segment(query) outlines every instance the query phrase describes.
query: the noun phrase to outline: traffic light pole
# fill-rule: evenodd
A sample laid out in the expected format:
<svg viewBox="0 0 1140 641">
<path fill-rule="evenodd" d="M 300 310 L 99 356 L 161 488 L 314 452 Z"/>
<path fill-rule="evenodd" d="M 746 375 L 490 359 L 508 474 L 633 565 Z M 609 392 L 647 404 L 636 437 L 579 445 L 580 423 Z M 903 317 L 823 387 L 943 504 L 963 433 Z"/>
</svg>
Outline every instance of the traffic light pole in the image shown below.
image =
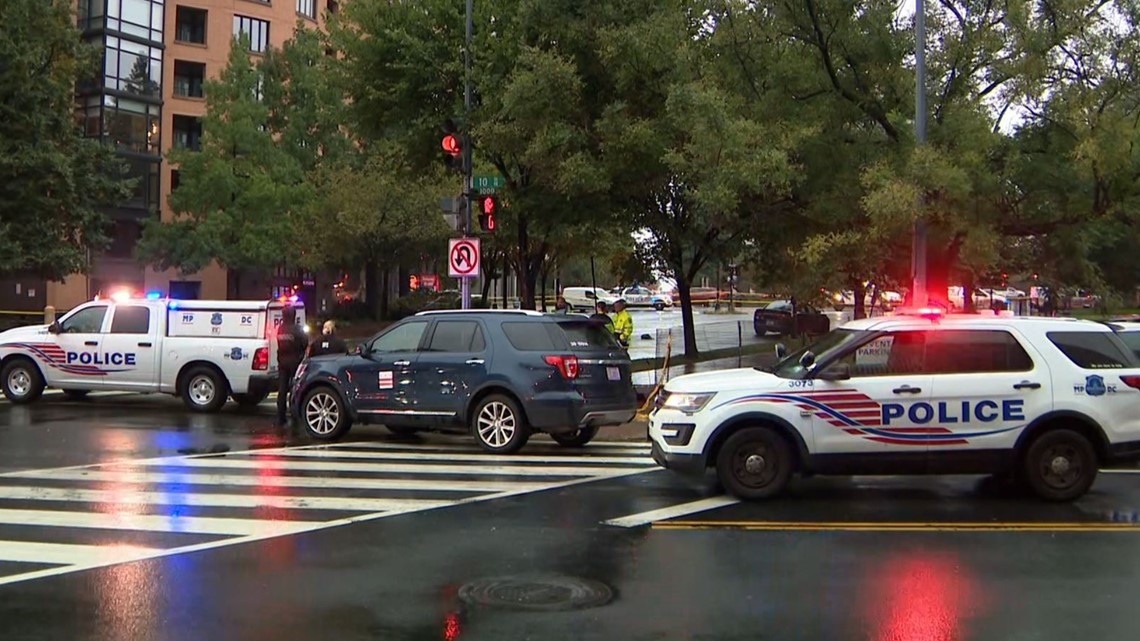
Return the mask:
<svg viewBox="0 0 1140 641">
<path fill-rule="evenodd" d="M 463 201 L 464 205 L 463 215 L 465 219 L 464 230 L 464 237 L 471 236 L 472 218 L 473 175 L 472 156 L 471 123 L 472 86 L 471 69 L 471 51 L 473 36 L 473 0 L 466 0 L 466 26 L 464 56 L 465 72 L 465 97 L 464 142 L 463 147 L 464 161 L 463 165 L 464 171 Z M 470 278 L 461 278 L 461 309 L 471 309 Z"/>
<path fill-rule="evenodd" d="M 923 209 L 923 198 L 921 192 L 917 198 L 916 207 L 917 211 L 913 229 L 912 254 L 912 306 L 923 307 L 928 304 L 929 297 L 927 277 L 927 232 Z M 926 79 L 925 58 L 925 0 L 916 0 L 915 23 L 916 55 L 916 101 L 915 126 L 916 148 L 925 144 L 926 134 L 926 108 L 925 83 Z"/>
</svg>

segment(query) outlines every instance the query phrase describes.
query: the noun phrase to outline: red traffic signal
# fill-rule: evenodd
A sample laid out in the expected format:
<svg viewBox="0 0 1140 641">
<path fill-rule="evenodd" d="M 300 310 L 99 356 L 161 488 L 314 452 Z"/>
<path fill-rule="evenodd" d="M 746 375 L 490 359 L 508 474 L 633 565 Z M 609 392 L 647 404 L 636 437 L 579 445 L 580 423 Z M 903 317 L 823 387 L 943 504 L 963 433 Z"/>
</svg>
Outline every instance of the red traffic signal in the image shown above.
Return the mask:
<svg viewBox="0 0 1140 641">
<path fill-rule="evenodd" d="M 457 136 L 451 134 L 447 134 L 442 138 L 441 147 L 445 153 L 453 157 L 457 157 L 461 152 L 461 146 Z"/>
<path fill-rule="evenodd" d="M 461 173 L 465 172 L 465 157 L 468 151 L 464 148 L 466 142 L 453 121 L 449 119 L 442 126 L 443 135 L 440 143 L 444 156 L 443 161 L 448 168 Z"/>
<path fill-rule="evenodd" d="M 499 207 L 498 198 L 492 195 L 484 195 L 478 197 L 478 209 L 480 229 L 486 232 L 493 232 L 496 226 L 494 217 Z"/>
</svg>

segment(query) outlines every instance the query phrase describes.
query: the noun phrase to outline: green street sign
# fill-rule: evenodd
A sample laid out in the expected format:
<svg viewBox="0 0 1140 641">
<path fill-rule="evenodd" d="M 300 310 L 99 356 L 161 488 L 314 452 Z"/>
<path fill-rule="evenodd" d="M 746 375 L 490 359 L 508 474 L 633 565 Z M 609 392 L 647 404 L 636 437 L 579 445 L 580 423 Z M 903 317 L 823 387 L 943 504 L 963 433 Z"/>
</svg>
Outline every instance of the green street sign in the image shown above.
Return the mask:
<svg viewBox="0 0 1140 641">
<path fill-rule="evenodd" d="M 501 176 L 473 176 L 472 181 L 472 189 L 477 192 L 483 194 L 495 193 L 500 188 L 505 186 L 505 179 Z"/>
</svg>

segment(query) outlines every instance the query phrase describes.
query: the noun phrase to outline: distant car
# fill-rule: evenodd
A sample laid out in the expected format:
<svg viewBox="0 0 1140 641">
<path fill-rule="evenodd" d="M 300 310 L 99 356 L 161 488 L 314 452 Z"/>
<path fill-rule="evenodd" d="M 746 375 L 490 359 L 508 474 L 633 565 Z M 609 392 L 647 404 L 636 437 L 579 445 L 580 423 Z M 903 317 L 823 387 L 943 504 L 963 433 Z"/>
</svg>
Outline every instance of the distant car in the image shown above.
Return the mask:
<svg viewBox="0 0 1140 641">
<path fill-rule="evenodd" d="M 753 321 L 755 335 L 762 337 L 770 332 L 780 335 L 794 334 L 791 302 L 787 300 L 778 300 L 758 309 L 754 313 Z M 799 320 L 799 332 L 810 335 L 825 334 L 831 330 L 831 320 L 827 315 L 810 305 L 798 304 L 796 314 Z"/>
<path fill-rule="evenodd" d="M 652 307 L 658 311 L 662 311 L 668 307 L 672 307 L 674 302 L 671 296 L 665 294 L 655 293 L 650 289 L 643 287 L 636 286 L 620 290 L 616 297 L 624 299 L 628 307 Z"/>
<path fill-rule="evenodd" d="M 313 439 L 332 440 L 343 436 L 356 421 L 381 423 L 398 435 L 423 430 L 471 433 L 485 451 L 510 454 L 523 447 L 533 432 L 545 432 L 563 446 L 581 446 L 592 440 L 602 426 L 624 424 L 634 417 L 637 407 L 629 356 L 601 324 L 580 315 L 544 314 L 528 310 L 455 310 L 425 312 L 403 319 L 362 344 L 354 354 L 306 359 L 296 376 L 291 401 L 294 415 Z"/>
</svg>

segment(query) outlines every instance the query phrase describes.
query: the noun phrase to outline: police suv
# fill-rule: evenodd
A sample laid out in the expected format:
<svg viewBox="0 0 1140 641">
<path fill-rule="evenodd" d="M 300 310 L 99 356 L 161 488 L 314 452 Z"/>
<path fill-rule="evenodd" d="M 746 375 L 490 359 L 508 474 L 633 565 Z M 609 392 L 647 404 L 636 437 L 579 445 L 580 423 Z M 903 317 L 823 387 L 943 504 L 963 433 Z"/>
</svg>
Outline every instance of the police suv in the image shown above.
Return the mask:
<svg viewBox="0 0 1140 641">
<path fill-rule="evenodd" d="M 1140 459 L 1140 361 L 1109 325 L 1076 319 L 1015 317 L 993 314 L 941 314 L 932 309 L 914 313 L 849 322 L 769 369 L 738 369 L 680 376 L 667 384 L 648 422 L 653 456 L 660 465 L 681 472 L 702 473 L 712 466 L 728 493 L 743 499 L 765 499 L 783 491 L 792 474 L 1017 474 L 1039 497 L 1063 502 L 1082 496 L 1094 482 L 1100 465 Z"/>
<path fill-rule="evenodd" d="M 180 396 L 189 409 L 201 412 L 217 411 L 230 395 L 241 405 L 255 405 L 263 401 L 276 384 L 277 364 L 275 329 L 281 322 L 286 305 L 297 307 L 298 324 L 304 324 L 304 312 L 295 301 L 182 301 L 153 298 L 137 299 L 118 297 L 83 303 L 52 324 L 18 328 L 0 333 L 0 384 L 7 399 L 14 403 L 30 403 L 39 398 L 46 387 L 60 388 L 71 398 L 83 397 L 91 391 L 109 390 L 164 393 Z"/>
</svg>

